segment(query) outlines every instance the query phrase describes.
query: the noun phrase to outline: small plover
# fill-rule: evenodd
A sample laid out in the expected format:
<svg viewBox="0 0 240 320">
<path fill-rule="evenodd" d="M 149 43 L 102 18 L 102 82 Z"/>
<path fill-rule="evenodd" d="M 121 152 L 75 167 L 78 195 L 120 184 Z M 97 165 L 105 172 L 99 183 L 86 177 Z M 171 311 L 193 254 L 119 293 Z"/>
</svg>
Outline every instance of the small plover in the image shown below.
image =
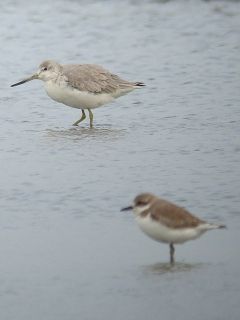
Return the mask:
<svg viewBox="0 0 240 320">
<path fill-rule="evenodd" d="M 174 265 L 174 254 L 175 250 L 174 245 L 183 243 L 189 240 L 195 239 L 199 237 L 208 230 L 226 228 L 224 225 L 209 223 L 193 215 L 185 209 L 174 204 L 166 200 L 161 199 L 150 193 L 143 193 L 136 197 L 132 206 L 121 209 L 120 211 L 133 210 L 138 224 L 141 230 L 151 238 L 157 241 L 169 244 L 170 246 L 170 263 Z"/>
<path fill-rule="evenodd" d="M 91 64 L 70 64 L 62 65 L 52 60 L 46 60 L 40 64 L 38 71 L 29 77 L 10 86 L 12 87 L 17 86 L 29 81 L 36 79 L 44 81 L 44 86 L 47 93 L 53 100 L 74 108 L 81 109 L 82 113 L 80 119 L 76 121 L 73 125 L 77 126 L 82 121 L 86 118 L 85 109 L 89 111 L 90 127 L 93 127 L 93 114 L 91 109 L 97 108 L 112 101 L 117 98 L 145 85 L 141 82 L 130 82 L 122 79 L 118 76 L 97 65 Z"/>
</svg>

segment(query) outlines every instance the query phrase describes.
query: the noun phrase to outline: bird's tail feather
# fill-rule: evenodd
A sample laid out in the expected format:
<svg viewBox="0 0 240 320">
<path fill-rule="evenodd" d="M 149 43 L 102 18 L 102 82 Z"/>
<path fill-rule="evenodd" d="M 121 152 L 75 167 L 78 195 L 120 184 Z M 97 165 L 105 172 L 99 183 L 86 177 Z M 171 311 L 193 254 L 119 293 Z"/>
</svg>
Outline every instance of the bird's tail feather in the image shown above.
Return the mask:
<svg viewBox="0 0 240 320">
<path fill-rule="evenodd" d="M 133 84 L 137 87 L 141 87 L 146 86 L 144 83 L 140 82 L 136 82 Z"/>
<path fill-rule="evenodd" d="M 226 229 L 228 227 L 225 225 L 218 225 L 218 228 L 221 229 Z"/>
<path fill-rule="evenodd" d="M 199 226 L 199 228 L 203 230 L 219 229 L 226 229 L 226 225 L 220 224 L 205 223 Z"/>
</svg>

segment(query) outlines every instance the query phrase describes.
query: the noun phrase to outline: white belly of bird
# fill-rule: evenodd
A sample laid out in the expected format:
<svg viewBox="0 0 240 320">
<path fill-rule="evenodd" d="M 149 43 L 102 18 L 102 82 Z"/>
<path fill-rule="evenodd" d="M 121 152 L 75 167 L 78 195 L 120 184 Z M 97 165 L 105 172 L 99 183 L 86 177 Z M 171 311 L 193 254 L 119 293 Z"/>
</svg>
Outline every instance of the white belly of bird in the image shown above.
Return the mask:
<svg viewBox="0 0 240 320">
<path fill-rule="evenodd" d="M 197 227 L 196 228 L 192 228 L 172 229 L 168 227 L 153 219 L 148 215 L 145 217 L 136 217 L 137 222 L 141 230 L 150 237 L 155 240 L 160 242 L 169 243 L 184 243 L 185 241 L 192 240 L 197 238 L 203 233 L 207 231 Z"/>
<path fill-rule="evenodd" d="M 45 89 L 47 93 L 52 99 L 56 101 L 64 104 L 71 107 L 81 109 L 92 109 L 97 108 L 114 100 L 114 97 L 110 94 L 106 93 L 102 93 L 96 94 L 85 91 L 81 91 L 72 87 L 64 85 L 59 85 L 51 81 L 44 82 Z"/>
</svg>

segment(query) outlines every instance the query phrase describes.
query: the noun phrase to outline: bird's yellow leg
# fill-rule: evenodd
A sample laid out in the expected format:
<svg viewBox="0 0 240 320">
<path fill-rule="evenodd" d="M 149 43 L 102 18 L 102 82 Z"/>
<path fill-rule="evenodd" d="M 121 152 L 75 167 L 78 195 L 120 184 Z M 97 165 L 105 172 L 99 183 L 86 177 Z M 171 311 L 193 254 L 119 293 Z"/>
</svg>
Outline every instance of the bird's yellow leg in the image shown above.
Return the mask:
<svg viewBox="0 0 240 320">
<path fill-rule="evenodd" d="M 88 109 L 90 121 L 90 128 L 93 128 L 93 114 L 91 110 L 89 109 Z"/>
<path fill-rule="evenodd" d="M 82 109 L 81 108 L 82 114 L 81 118 L 74 123 L 73 122 L 73 126 L 76 126 L 86 118 L 86 115 L 84 110 Z"/>
</svg>

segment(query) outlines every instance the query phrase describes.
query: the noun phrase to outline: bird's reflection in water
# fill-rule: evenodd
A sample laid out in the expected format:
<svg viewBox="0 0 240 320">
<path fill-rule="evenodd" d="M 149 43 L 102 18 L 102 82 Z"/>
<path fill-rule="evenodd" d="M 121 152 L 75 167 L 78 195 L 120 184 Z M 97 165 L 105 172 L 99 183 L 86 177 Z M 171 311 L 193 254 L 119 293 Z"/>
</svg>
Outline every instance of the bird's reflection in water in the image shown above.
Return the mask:
<svg viewBox="0 0 240 320">
<path fill-rule="evenodd" d="M 49 129 L 45 130 L 47 137 L 55 139 L 59 139 L 59 138 L 71 140 L 75 141 L 78 140 L 90 139 L 93 140 L 100 140 L 103 138 L 106 140 L 110 141 L 112 140 L 116 140 L 122 137 L 126 134 L 126 130 L 124 129 L 115 129 L 109 126 L 105 125 L 103 126 L 98 126 L 93 128 L 83 127 L 73 127 L 66 129 Z"/>
<path fill-rule="evenodd" d="M 144 272 L 152 274 L 158 274 L 160 275 L 170 273 L 189 272 L 193 270 L 199 269 L 205 266 L 207 264 L 199 263 L 192 263 L 176 262 L 175 264 L 165 263 L 156 263 L 152 265 L 144 266 Z"/>
</svg>

